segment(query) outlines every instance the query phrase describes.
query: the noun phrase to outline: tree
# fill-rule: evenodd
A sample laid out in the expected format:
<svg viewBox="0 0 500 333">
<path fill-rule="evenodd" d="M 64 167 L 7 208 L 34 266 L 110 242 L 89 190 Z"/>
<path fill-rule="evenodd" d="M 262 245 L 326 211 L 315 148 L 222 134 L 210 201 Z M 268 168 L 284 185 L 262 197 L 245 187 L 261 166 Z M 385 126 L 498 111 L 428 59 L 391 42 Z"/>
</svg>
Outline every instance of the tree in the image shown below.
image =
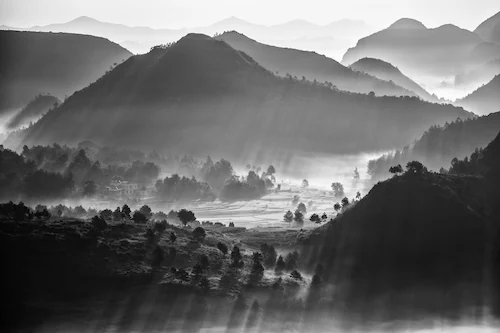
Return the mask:
<svg viewBox="0 0 500 333">
<path fill-rule="evenodd" d="M 146 216 L 139 211 L 135 211 L 132 218 L 135 223 L 145 223 L 147 220 Z"/>
<path fill-rule="evenodd" d="M 106 221 L 101 217 L 96 215 L 92 218 L 91 222 L 95 229 L 96 228 L 98 230 L 102 230 L 106 229 L 108 225 Z"/>
<path fill-rule="evenodd" d="M 356 167 L 353 172 L 353 179 L 356 181 L 360 179 L 360 175 L 358 170 L 357 167 Z"/>
<path fill-rule="evenodd" d="M 334 192 L 335 199 L 336 198 L 341 198 L 346 195 L 344 193 L 344 188 L 342 184 L 339 182 L 335 182 L 331 184 L 331 187 Z"/>
<path fill-rule="evenodd" d="M 115 211 L 113 213 L 113 220 L 115 221 L 119 221 L 121 220 L 123 215 L 122 214 L 120 210 L 120 207 L 117 207 Z"/>
<path fill-rule="evenodd" d="M 309 183 L 307 179 L 304 179 L 301 184 L 301 188 L 304 188 L 305 189 L 309 187 Z"/>
<path fill-rule="evenodd" d="M 270 245 L 266 243 L 264 243 L 260 245 L 260 250 L 263 256 L 263 262 L 266 267 L 273 267 L 275 264 L 277 257 L 277 253 L 273 245 Z"/>
<path fill-rule="evenodd" d="M 150 207 L 147 205 L 143 205 L 139 210 L 139 212 L 143 214 L 147 219 L 150 219 L 152 215 L 152 211 Z"/>
<path fill-rule="evenodd" d="M 310 221 L 314 223 L 321 223 L 322 220 L 321 219 L 318 214 L 315 213 L 310 216 Z"/>
<path fill-rule="evenodd" d="M 358 191 L 357 191 L 355 199 L 359 201 L 361 197 L 361 193 Z"/>
<path fill-rule="evenodd" d="M 303 223 L 303 221 L 304 217 L 302 213 L 297 209 L 294 214 L 294 221 L 298 223 Z"/>
<path fill-rule="evenodd" d="M 307 210 L 305 204 L 301 202 L 297 207 L 297 210 L 304 214 L 308 211 Z"/>
<path fill-rule="evenodd" d="M 192 222 L 196 220 L 196 218 L 193 212 L 185 209 L 181 209 L 177 214 L 177 215 L 179 219 L 185 227 L 189 222 Z"/>
<path fill-rule="evenodd" d="M 338 214 L 339 210 L 340 212 L 341 206 L 338 202 L 334 204 L 334 209 Z"/>
<path fill-rule="evenodd" d="M 389 172 L 393 174 L 399 174 L 403 172 L 402 166 L 399 164 L 395 166 L 391 166 L 389 169 Z"/>
<path fill-rule="evenodd" d="M 293 252 L 287 254 L 285 258 L 285 262 L 286 268 L 287 271 L 291 271 L 295 269 L 298 265 L 299 259 L 299 254 L 297 251 L 293 251 Z"/>
<path fill-rule="evenodd" d="M 286 265 L 285 261 L 281 255 L 280 255 L 276 263 L 275 269 L 276 273 L 280 273 L 286 269 Z"/>
<path fill-rule="evenodd" d="M 224 256 L 226 255 L 228 251 L 228 247 L 223 243 L 222 242 L 218 242 L 217 244 L 217 248 L 222 252 Z"/>
<path fill-rule="evenodd" d="M 302 280 L 302 275 L 297 270 L 293 270 L 290 274 L 290 277 L 296 280 Z"/>
<path fill-rule="evenodd" d="M 322 222 L 323 221 L 326 221 L 328 217 L 326 213 L 324 212 L 321 217 Z"/>
<path fill-rule="evenodd" d="M 170 238 L 171 243 L 175 243 L 175 242 L 177 238 L 176 234 L 174 233 L 176 232 L 171 231 L 169 235 L 169 240 Z"/>
<path fill-rule="evenodd" d="M 411 161 L 406 164 L 407 173 L 419 175 L 425 172 L 427 172 L 427 168 L 421 163 L 418 161 Z"/>
<path fill-rule="evenodd" d="M 242 257 L 239 247 L 235 246 L 234 246 L 232 251 L 231 254 L 232 266 L 235 267 L 241 267 L 243 266 Z"/>
<path fill-rule="evenodd" d="M 344 208 L 348 206 L 349 204 L 349 199 L 346 197 L 344 197 L 341 202 L 342 204 L 342 208 Z"/>
<path fill-rule="evenodd" d="M 300 199 L 300 196 L 296 195 L 295 194 L 292 200 L 292 205 L 295 205 L 293 206 L 297 205 Z"/>
<path fill-rule="evenodd" d="M 202 242 L 204 241 L 206 234 L 206 233 L 205 229 L 201 227 L 198 227 L 193 230 L 192 235 L 197 241 L 201 243 Z"/>
<path fill-rule="evenodd" d="M 110 220 L 112 218 L 113 212 L 109 209 L 105 209 L 101 211 L 100 214 L 101 217 L 106 220 Z"/>
<path fill-rule="evenodd" d="M 285 213 L 284 217 L 284 221 L 286 222 L 290 222 L 289 223 L 293 221 L 293 217 L 294 217 L 293 213 L 289 210 Z"/>
<path fill-rule="evenodd" d="M 276 173 L 275 167 L 272 165 L 270 165 L 267 170 L 267 175 L 272 175 Z"/>
<path fill-rule="evenodd" d="M 83 195 L 86 196 L 93 196 L 97 191 L 97 186 L 94 180 L 88 180 L 84 182 L 83 189 Z"/>
<path fill-rule="evenodd" d="M 62 216 L 62 212 L 59 208 L 59 211 L 58 209 L 56 213 L 58 217 L 61 217 Z"/>
<path fill-rule="evenodd" d="M 131 210 L 127 204 L 124 204 L 121 210 L 122 214 L 124 218 L 130 219 Z"/>
</svg>

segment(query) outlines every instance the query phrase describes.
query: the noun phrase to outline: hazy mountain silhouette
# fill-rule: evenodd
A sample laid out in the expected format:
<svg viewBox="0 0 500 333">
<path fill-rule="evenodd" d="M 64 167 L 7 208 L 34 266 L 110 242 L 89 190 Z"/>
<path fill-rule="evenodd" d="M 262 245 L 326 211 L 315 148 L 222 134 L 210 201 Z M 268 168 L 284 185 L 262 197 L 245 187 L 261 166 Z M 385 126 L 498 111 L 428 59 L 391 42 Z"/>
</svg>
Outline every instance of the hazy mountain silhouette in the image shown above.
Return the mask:
<svg viewBox="0 0 500 333">
<path fill-rule="evenodd" d="M 493 16 L 489 18 L 480 24 L 474 31 L 476 33 L 482 37 L 485 40 L 498 43 L 500 44 L 500 11 Z"/>
<path fill-rule="evenodd" d="M 326 25 L 318 25 L 302 20 L 295 20 L 281 24 L 268 26 L 251 23 L 233 16 L 207 26 L 179 29 L 155 29 L 147 27 L 132 27 L 121 24 L 117 24 L 99 21 L 89 17 L 82 16 L 68 22 L 34 27 L 23 29 L 0 26 L 2 30 L 15 30 L 63 32 L 86 34 L 107 38 L 125 47 L 135 53 L 147 53 L 153 45 L 163 44 L 177 40 L 189 32 L 202 33 L 212 35 L 226 31 L 238 31 L 261 41 L 265 41 L 274 45 L 280 45 L 289 40 L 293 41 L 293 46 L 302 49 L 312 50 L 335 54 L 340 58 L 347 48 L 353 44 L 360 38 L 374 32 L 374 28 L 361 21 L 355 20 L 339 20 Z"/>
<path fill-rule="evenodd" d="M 277 156 L 299 151 L 338 153 L 385 149 L 410 140 L 433 124 L 470 116 L 465 110 L 448 105 L 431 104 L 415 98 L 378 97 L 337 91 L 332 87 L 275 76 L 244 53 L 233 49 L 227 43 L 199 34 L 189 34 L 170 47 L 153 49 L 149 54 L 129 58 L 95 83 L 71 96 L 58 108 L 49 112 L 32 127 L 20 134 L 20 144 L 75 143 L 88 139 L 100 144 L 153 149 L 177 149 L 182 152 L 195 154 L 218 153 L 237 158 L 259 149 Z"/>
<path fill-rule="evenodd" d="M 15 31 L 0 31 L 0 42 L 2 46 L 0 66 L 0 95 L 5 97 L 0 98 L 0 110 L 12 109 L 24 106 L 33 96 L 49 93 L 59 98 L 69 95 L 94 81 L 104 74 L 112 65 L 128 58 L 131 54 L 120 46 L 105 39 L 91 36 L 59 33 L 25 32 Z"/>
<path fill-rule="evenodd" d="M 464 72 L 460 73 L 455 76 L 455 85 L 459 86 L 474 87 L 476 88 L 490 81 L 498 74 L 500 74 L 500 58 L 493 60 L 488 62 L 469 71 Z"/>
<path fill-rule="evenodd" d="M 484 85 L 479 88 L 467 96 L 462 99 L 457 100 L 454 104 L 458 106 L 461 106 L 469 110 L 481 115 L 487 114 L 492 112 L 496 112 L 500 110 L 500 75 L 496 75 L 491 81 Z"/>
<path fill-rule="evenodd" d="M 437 97 L 430 94 L 418 84 L 406 76 L 396 67 L 391 64 L 379 59 L 368 58 L 364 58 L 357 61 L 349 67 L 355 70 L 366 73 L 386 81 L 391 81 L 400 86 L 408 90 L 416 93 L 420 97 L 425 100 L 433 102 L 439 101 Z"/>
<path fill-rule="evenodd" d="M 381 96 L 387 95 L 394 96 L 418 96 L 413 92 L 396 85 L 396 84 L 380 80 L 370 75 L 355 72 L 332 59 L 313 52 L 304 51 L 287 48 L 282 48 L 263 44 L 251 39 L 240 33 L 236 32 L 227 32 L 215 38 L 225 41 L 235 49 L 244 52 L 249 55 L 264 67 L 283 76 L 287 74 L 300 78 L 304 77 L 309 80 L 316 80 L 322 82 L 326 81 L 330 82 L 339 89 L 353 92 L 368 93 L 372 91 Z"/>
<path fill-rule="evenodd" d="M 485 116 L 463 120 L 458 120 L 442 126 L 432 126 L 427 130 L 423 134 L 419 139 L 415 140 L 412 144 L 393 153 L 385 154 L 376 159 L 369 161 L 367 173 L 371 176 L 372 180 L 386 179 L 390 177 L 389 168 L 395 165 L 406 165 L 406 163 L 413 160 L 417 160 L 423 163 L 429 168 L 433 170 L 440 170 L 440 168 L 449 168 L 451 159 L 456 158 L 462 159 L 469 155 L 476 149 L 486 147 L 497 135 L 500 129 L 500 112 L 496 112 Z"/>
<path fill-rule="evenodd" d="M 26 125 L 37 120 L 50 109 L 54 107 L 61 102 L 58 98 L 50 95 L 38 95 L 24 107 L 21 111 L 11 118 L 7 125 L 8 129 L 15 129 L 21 126 Z"/>
<path fill-rule="evenodd" d="M 342 64 L 349 64 L 366 57 L 381 59 L 389 62 L 411 75 L 431 75 L 435 76 L 446 75 L 452 75 L 484 60 L 485 55 L 480 51 L 481 59 L 475 59 L 473 51 L 483 41 L 479 35 L 469 31 L 450 24 L 444 25 L 437 28 L 429 29 L 419 22 L 411 19 L 400 19 L 389 27 L 374 34 L 359 40 L 356 46 L 348 50 L 343 58 Z M 499 56 L 495 50 L 488 50 L 495 53 L 489 55 L 490 60 Z"/>
</svg>

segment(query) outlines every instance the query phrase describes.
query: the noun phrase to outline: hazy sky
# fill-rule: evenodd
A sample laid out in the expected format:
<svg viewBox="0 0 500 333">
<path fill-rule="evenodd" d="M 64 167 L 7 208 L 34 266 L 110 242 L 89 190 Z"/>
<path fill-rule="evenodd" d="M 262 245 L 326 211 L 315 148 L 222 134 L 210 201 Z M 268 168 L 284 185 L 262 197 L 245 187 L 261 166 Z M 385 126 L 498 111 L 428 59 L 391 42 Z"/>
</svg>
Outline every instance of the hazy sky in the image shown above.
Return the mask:
<svg viewBox="0 0 500 333">
<path fill-rule="evenodd" d="M 230 16 L 236 16 L 255 23 L 266 24 L 282 23 L 294 19 L 304 19 L 315 23 L 324 24 L 341 19 L 359 19 L 377 27 L 385 27 L 400 17 L 411 17 L 419 20 L 429 27 L 434 27 L 447 23 L 451 23 L 467 29 L 473 29 L 482 21 L 500 11 L 500 0 L 346 0 L 342 1 L 332 0 L 304 0 L 300 1 L 282 0 L 77 0 L 0 0 L 0 24 L 20 27 L 65 22 L 84 15 L 108 22 L 164 28 L 177 28 L 207 25 Z"/>
</svg>

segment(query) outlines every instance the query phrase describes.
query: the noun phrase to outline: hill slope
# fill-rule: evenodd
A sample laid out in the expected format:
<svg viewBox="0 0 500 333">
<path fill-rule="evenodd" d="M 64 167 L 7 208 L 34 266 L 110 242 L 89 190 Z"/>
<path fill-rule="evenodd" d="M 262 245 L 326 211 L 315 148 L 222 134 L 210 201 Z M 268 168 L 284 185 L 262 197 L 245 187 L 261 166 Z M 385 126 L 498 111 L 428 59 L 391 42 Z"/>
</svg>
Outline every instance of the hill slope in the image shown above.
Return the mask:
<svg viewBox="0 0 500 333">
<path fill-rule="evenodd" d="M 377 95 L 382 96 L 386 95 L 395 96 L 417 96 L 414 92 L 401 88 L 395 84 L 379 80 L 371 76 L 360 73 L 356 73 L 334 60 L 318 54 L 314 52 L 303 51 L 287 48 L 282 48 L 263 44 L 249 38 L 242 34 L 233 31 L 225 33 L 216 38 L 224 41 L 236 49 L 242 51 L 249 55 L 264 67 L 283 76 L 287 74 L 300 78 L 303 76 L 310 80 L 315 79 L 320 82 L 328 81 L 341 90 L 363 93 L 368 93 L 372 91 Z"/>
<path fill-rule="evenodd" d="M 356 46 L 348 50 L 343 58 L 342 64 L 349 64 L 366 57 L 382 59 L 396 66 L 412 76 L 425 74 L 442 76 L 451 75 L 471 65 L 474 61 L 471 57 L 471 53 L 477 45 L 484 41 L 476 34 L 449 24 L 432 29 L 428 29 L 419 22 L 414 20 L 402 19 L 391 26 L 374 34 L 359 40 Z"/>
<path fill-rule="evenodd" d="M 449 168 L 450 162 L 453 158 L 457 158 L 461 159 L 467 156 L 476 149 L 486 147 L 495 137 L 500 129 L 500 112 L 489 114 L 489 115 L 463 121 L 459 120 L 442 127 L 437 126 L 433 126 L 426 131 L 419 139 L 415 141 L 411 147 L 406 147 L 393 153 L 383 155 L 377 159 L 370 160 L 368 164 L 368 173 L 373 180 L 390 178 L 389 167 L 400 164 L 405 166 L 407 162 L 414 160 L 420 161 L 433 170 L 438 170 L 441 168 Z"/>
<path fill-rule="evenodd" d="M 455 76 L 455 85 L 468 87 L 472 86 L 477 88 L 481 85 L 485 84 L 493 79 L 495 75 L 500 74 L 500 58 L 490 61 L 469 71 L 464 72 L 460 73 Z"/>
<path fill-rule="evenodd" d="M 286 156 L 294 151 L 326 152 L 331 153 L 365 151 L 392 147 L 402 140 L 407 141 L 432 124 L 445 122 L 460 116 L 466 118 L 470 115 L 462 109 L 447 105 L 430 104 L 415 98 L 378 97 L 337 91 L 328 86 L 276 77 L 245 54 L 234 49 L 224 42 L 202 35 L 190 34 L 166 49 L 158 48 L 145 55 L 132 57 L 90 86 L 76 93 L 22 134 L 19 144 L 74 143 L 89 139 L 99 144 L 132 147 L 145 147 L 157 149 L 177 149 L 183 153 L 223 154 L 234 159 L 255 152 L 258 147 L 264 153 Z M 339 145 L 331 144 L 342 141 Z"/>
<path fill-rule="evenodd" d="M 497 75 L 489 82 L 462 99 L 455 101 L 455 105 L 464 107 L 469 110 L 478 114 L 488 114 L 494 112 L 500 111 L 500 74 Z"/>
<path fill-rule="evenodd" d="M 308 253 L 313 263 L 323 263 L 328 280 L 335 283 L 339 291 L 337 297 L 345 302 L 351 311 L 379 319 L 387 315 L 392 316 L 404 315 L 410 318 L 433 315 L 444 317 L 462 315 L 467 308 L 489 306 L 494 295 L 488 274 L 492 272 L 489 252 L 498 227 L 488 222 L 497 219 L 487 207 L 485 185 L 491 181 L 475 176 L 450 176 L 424 172 L 420 174 L 408 172 L 374 186 L 368 195 L 334 220 L 303 238 L 305 246 L 303 254 Z M 372 311 L 379 302 L 390 303 L 389 310 L 382 313 Z"/>
<path fill-rule="evenodd" d="M 368 58 L 364 58 L 357 61 L 349 66 L 354 70 L 367 73 L 385 81 L 391 81 L 407 90 L 415 92 L 420 97 L 425 100 L 433 102 L 437 102 L 438 98 L 430 94 L 418 84 L 406 76 L 397 68 L 391 64 L 379 59 Z"/>
<path fill-rule="evenodd" d="M 26 125 L 37 120 L 45 113 L 51 108 L 54 107 L 60 103 L 59 99 L 53 96 L 49 95 L 38 95 L 24 107 L 22 110 L 9 120 L 7 127 L 10 129 L 16 129 L 21 126 Z"/>
<path fill-rule="evenodd" d="M 34 95 L 49 93 L 61 99 L 86 86 L 100 77 L 114 64 L 126 59 L 131 55 L 127 50 L 105 39 L 91 36 L 59 33 L 22 32 L 17 31 L 0 31 L 0 43 L 2 50 L 0 65 L 0 95 L 5 97 L 0 98 L 0 110 L 18 108 L 27 104 Z"/>
<path fill-rule="evenodd" d="M 495 42 L 500 44 L 500 11 L 480 24 L 474 31 L 476 33 L 481 36 L 484 40 Z"/>
</svg>

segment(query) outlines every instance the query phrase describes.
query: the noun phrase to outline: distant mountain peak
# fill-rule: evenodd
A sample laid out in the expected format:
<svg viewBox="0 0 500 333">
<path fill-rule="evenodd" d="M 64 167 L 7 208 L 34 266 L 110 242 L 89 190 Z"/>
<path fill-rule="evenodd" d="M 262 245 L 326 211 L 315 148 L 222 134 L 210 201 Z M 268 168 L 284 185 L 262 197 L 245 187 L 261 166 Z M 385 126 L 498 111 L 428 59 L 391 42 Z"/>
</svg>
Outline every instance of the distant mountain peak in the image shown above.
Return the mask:
<svg viewBox="0 0 500 333">
<path fill-rule="evenodd" d="M 388 29 L 427 29 L 426 26 L 419 21 L 409 18 L 402 18 L 393 23 Z"/>
<path fill-rule="evenodd" d="M 80 16 L 69 22 L 78 23 L 88 23 L 99 22 L 99 21 L 93 18 L 86 16 Z"/>
</svg>

